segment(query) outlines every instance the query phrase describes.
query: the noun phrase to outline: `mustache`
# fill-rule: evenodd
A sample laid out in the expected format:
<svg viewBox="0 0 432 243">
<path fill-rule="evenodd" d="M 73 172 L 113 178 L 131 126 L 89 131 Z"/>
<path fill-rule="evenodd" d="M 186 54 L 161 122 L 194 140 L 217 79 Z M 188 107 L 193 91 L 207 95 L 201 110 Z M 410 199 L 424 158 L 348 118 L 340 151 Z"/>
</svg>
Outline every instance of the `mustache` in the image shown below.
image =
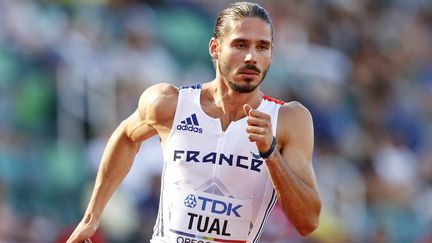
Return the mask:
<svg viewBox="0 0 432 243">
<path fill-rule="evenodd" d="M 240 71 L 246 70 L 250 70 L 254 71 L 258 73 L 261 73 L 261 70 L 254 65 L 250 64 L 249 64 L 242 66 L 240 69 Z"/>
</svg>

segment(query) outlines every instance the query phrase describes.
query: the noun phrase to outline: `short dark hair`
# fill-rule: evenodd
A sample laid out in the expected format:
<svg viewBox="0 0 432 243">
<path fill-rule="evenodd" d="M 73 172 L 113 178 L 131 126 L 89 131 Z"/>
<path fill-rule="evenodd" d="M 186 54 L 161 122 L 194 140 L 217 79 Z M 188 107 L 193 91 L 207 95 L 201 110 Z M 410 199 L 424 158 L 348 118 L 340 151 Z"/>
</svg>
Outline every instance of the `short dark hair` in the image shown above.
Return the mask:
<svg viewBox="0 0 432 243">
<path fill-rule="evenodd" d="M 213 37 L 219 39 L 223 36 L 226 31 L 229 31 L 229 20 L 239 20 L 243 19 L 247 17 L 259 17 L 270 25 L 271 29 L 272 41 L 273 39 L 273 27 L 271 19 L 268 13 L 264 8 L 259 5 L 255 3 L 245 2 L 238 2 L 230 4 L 226 9 L 221 11 L 217 17 L 216 22 L 214 28 L 214 32 Z"/>
</svg>

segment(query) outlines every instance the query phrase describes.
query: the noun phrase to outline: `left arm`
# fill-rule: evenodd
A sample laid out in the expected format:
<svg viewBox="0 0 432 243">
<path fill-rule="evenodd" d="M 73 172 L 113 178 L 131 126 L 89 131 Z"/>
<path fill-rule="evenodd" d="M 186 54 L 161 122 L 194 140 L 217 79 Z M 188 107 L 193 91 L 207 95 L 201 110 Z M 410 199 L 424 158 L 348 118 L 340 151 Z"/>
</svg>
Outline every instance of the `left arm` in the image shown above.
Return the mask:
<svg viewBox="0 0 432 243">
<path fill-rule="evenodd" d="M 313 127 L 311 115 L 307 109 L 298 102 L 292 102 L 280 108 L 277 135 L 277 148 L 265 161 L 269 173 L 283 211 L 287 217 L 301 235 L 306 235 L 317 229 L 321 204 L 315 176 L 312 165 L 313 139 Z M 259 151 L 264 152 L 269 149 L 273 138 L 270 116 L 264 113 L 252 109 L 246 104 L 244 108 L 248 117 L 248 126 L 246 129 L 249 135 L 250 141 L 255 142 Z"/>
</svg>

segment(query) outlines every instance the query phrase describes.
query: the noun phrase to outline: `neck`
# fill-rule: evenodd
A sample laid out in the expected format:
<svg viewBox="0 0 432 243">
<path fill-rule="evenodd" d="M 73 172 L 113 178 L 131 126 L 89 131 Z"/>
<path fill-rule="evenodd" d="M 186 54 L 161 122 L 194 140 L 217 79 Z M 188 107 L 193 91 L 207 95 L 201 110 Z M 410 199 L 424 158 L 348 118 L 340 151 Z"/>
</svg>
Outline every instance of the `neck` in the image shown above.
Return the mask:
<svg viewBox="0 0 432 243">
<path fill-rule="evenodd" d="M 220 79 L 216 79 L 206 84 L 203 88 L 206 94 L 206 99 L 211 103 L 214 109 L 218 110 L 218 116 L 227 116 L 230 121 L 236 120 L 240 119 L 245 116 L 243 109 L 243 104 L 250 104 L 254 109 L 258 107 L 261 101 L 262 96 L 262 92 L 260 92 L 259 87 L 253 91 L 249 93 L 240 93 L 231 89 L 230 87 L 226 85 L 225 81 Z"/>
</svg>

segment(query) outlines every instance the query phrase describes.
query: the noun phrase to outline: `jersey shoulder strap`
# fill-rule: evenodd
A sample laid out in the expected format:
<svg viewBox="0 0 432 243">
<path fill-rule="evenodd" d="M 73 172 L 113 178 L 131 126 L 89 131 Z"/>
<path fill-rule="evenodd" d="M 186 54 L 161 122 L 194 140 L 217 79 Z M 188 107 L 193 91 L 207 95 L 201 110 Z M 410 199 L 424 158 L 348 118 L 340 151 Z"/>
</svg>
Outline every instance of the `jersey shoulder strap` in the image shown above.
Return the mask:
<svg viewBox="0 0 432 243">
<path fill-rule="evenodd" d="M 193 84 L 191 85 L 187 85 L 181 86 L 180 85 L 179 90 L 184 89 L 189 89 L 187 88 L 194 89 L 201 89 L 202 87 L 202 85 L 200 84 Z"/>
<path fill-rule="evenodd" d="M 285 103 L 284 101 L 277 99 L 274 98 L 266 95 L 264 95 L 263 98 L 264 99 L 268 101 L 273 102 L 280 105 L 284 105 Z"/>
</svg>

